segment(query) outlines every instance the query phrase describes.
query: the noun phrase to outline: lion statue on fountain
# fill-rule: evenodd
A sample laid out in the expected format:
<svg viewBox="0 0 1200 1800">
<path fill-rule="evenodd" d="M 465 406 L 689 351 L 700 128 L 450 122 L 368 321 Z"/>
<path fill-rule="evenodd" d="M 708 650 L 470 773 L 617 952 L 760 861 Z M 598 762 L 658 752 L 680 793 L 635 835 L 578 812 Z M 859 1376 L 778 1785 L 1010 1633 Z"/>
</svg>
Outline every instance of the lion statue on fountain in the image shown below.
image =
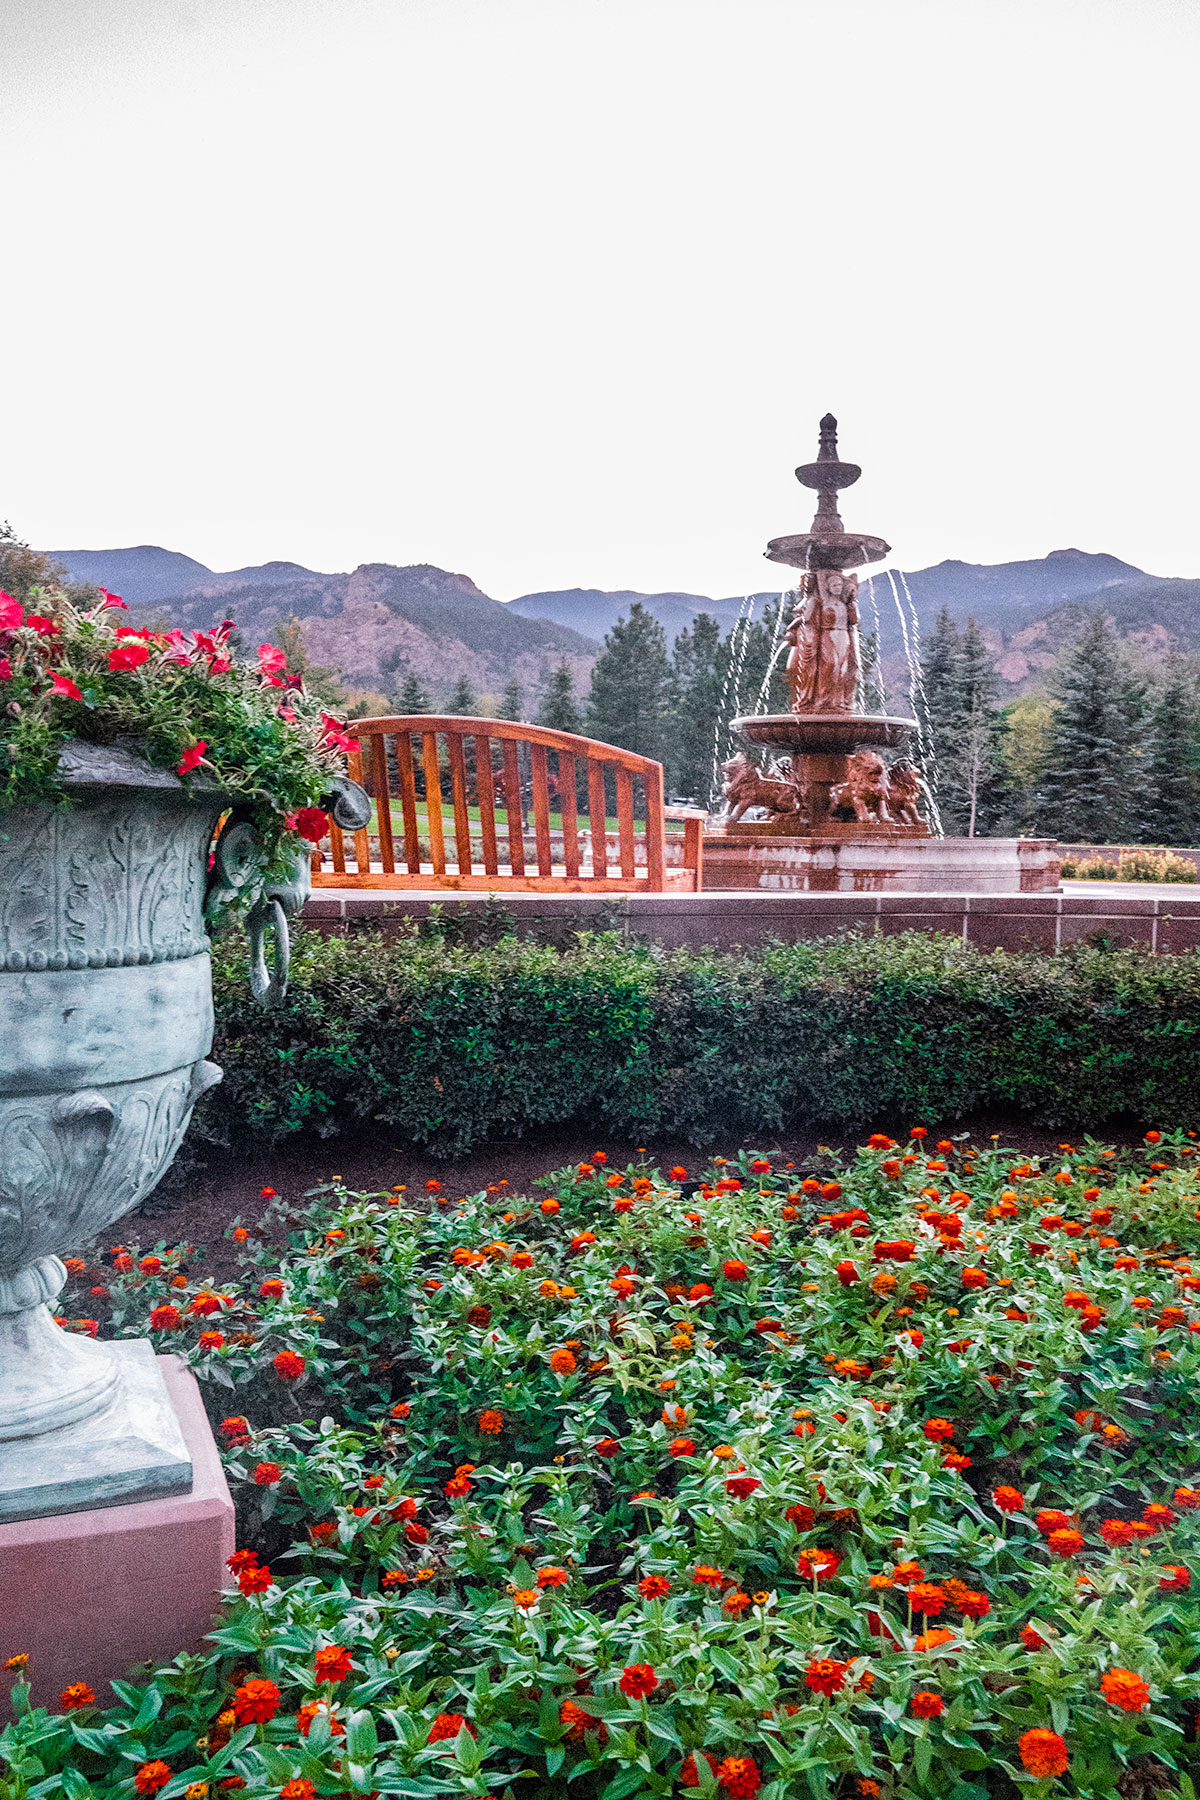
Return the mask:
<svg viewBox="0 0 1200 1800">
<path fill-rule="evenodd" d="M 898 761 L 887 771 L 887 805 L 890 816 L 895 822 L 916 825 L 924 824 L 918 809 L 918 803 L 924 789 L 924 784 L 918 771 L 909 761 Z"/>
<path fill-rule="evenodd" d="M 909 762 L 898 762 L 889 769 L 880 756 L 869 750 L 858 750 L 849 760 L 847 780 L 830 789 L 830 808 L 832 813 L 852 811 L 856 821 L 862 823 L 897 823 L 918 825 L 923 823 L 917 805 L 924 785 L 918 772 Z"/>
<path fill-rule="evenodd" d="M 847 779 L 831 788 L 829 800 L 831 814 L 852 810 L 856 822 L 888 822 L 888 772 L 882 758 L 872 751 L 860 750 L 849 758 Z"/>
<path fill-rule="evenodd" d="M 722 764 L 723 789 L 728 824 L 737 824 L 752 807 L 762 807 L 773 817 L 795 817 L 799 823 L 805 811 L 804 795 L 799 786 L 776 765 L 766 773 L 740 751 Z"/>
</svg>

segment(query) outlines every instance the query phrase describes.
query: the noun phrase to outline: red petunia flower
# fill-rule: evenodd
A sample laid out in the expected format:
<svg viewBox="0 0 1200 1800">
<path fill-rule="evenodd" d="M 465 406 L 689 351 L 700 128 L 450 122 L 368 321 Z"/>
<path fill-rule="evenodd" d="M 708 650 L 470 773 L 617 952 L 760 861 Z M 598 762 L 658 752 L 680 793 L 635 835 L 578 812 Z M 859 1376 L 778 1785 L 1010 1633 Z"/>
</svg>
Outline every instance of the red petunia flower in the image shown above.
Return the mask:
<svg viewBox="0 0 1200 1800">
<path fill-rule="evenodd" d="M 107 664 L 109 672 L 130 672 L 143 664 L 149 659 L 150 652 L 146 644 L 125 641 L 117 645 L 108 653 Z"/>
<path fill-rule="evenodd" d="M 183 752 L 184 753 L 176 767 L 176 773 L 181 776 L 191 772 L 200 764 L 208 747 L 206 740 L 199 740 Z"/>
</svg>

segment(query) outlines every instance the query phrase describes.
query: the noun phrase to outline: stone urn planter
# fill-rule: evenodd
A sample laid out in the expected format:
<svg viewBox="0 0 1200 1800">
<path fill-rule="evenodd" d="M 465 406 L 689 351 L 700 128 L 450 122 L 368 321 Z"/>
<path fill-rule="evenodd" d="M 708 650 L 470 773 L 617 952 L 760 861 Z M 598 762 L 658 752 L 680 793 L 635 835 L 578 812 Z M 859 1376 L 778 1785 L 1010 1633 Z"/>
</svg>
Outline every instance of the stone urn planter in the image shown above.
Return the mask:
<svg viewBox="0 0 1200 1800">
<path fill-rule="evenodd" d="M 79 1510 L 189 1490 L 193 1470 L 148 1341 L 95 1342 L 56 1325 L 51 1309 L 67 1275 L 59 1256 L 78 1248 L 133 1209 L 155 1187 L 176 1154 L 198 1097 L 221 1077 L 207 1057 L 213 1032 L 210 949 L 204 926 L 210 843 L 228 800 L 216 786 L 186 786 L 176 775 L 150 766 L 134 750 L 69 743 L 60 760 L 68 804 L 22 806 L 0 813 L 0 1520 Z M 219 861 L 215 873 L 227 888 L 249 877 L 244 825 L 235 869 Z M 306 883 L 299 875 L 280 898 L 302 903 Z"/>
</svg>

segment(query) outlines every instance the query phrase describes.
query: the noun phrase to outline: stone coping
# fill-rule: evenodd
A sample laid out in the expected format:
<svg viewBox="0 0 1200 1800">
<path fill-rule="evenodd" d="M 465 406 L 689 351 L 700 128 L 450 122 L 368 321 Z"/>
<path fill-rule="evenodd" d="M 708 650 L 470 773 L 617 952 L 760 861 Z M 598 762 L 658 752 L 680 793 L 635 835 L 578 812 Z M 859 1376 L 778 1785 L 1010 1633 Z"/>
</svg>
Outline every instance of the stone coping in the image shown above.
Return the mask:
<svg viewBox="0 0 1200 1800">
<path fill-rule="evenodd" d="M 1113 946 L 1139 945 L 1160 952 L 1200 946 L 1200 894 L 1183 886 L 1174 894 L 1130 892 L 1130 883 L 1119 893 L 1040 892 L 999 894 L 718 890 L 698 893 L 608 894 L 378 890 L 323 888 L 305 905 L 304 920 L 321 930 L 346 932 L 354 921 L 381 922 L 389 915 L 426 919 L 435 905 L 451 913 L 463 907 L 475 912 L 489 903 L 504 908 L 518 923 L 549 937 L 612 919 L 633 932 L 669 946 L 751 946 L 775 938 L 791 941 L 829 937 L 846 930 L 896 932 L 915 929 L 953 934 L 981 949 L 1038 949 L 1052 952 L 1100 933 Z"/>
</svg>

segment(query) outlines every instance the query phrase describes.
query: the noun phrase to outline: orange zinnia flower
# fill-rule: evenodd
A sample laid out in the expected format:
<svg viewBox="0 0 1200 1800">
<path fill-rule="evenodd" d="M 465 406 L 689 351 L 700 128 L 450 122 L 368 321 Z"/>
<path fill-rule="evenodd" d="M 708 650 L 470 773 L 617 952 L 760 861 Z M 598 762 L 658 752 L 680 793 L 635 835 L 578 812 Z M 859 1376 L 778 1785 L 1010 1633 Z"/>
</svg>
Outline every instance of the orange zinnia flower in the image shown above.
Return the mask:
<svg viewBox="0 0 1200 1800">
<path fill-rule="evenodd" d="M 1100 1686 L 1104 1698 L 1108 1703 L 1128 1712 L 1141 1712 L 1151 1699 L 1150 1689 L 1143 1679 L 1131 1671 L 1119 1668 L 1108 1670 L 1101 1678 Z"/>
<path fill-rule="evenodd" d="M 1066 1773 L 1069 1763 L 1069 1754 L 1064 1740 L 1057 1733 L 1045 1728 L 1034 1728 L 1024 1733 L 1019 1740 L 1018 1747 L 1024 1768 L 1037 1778 L 1048 1778 Z"/>
</svg>

